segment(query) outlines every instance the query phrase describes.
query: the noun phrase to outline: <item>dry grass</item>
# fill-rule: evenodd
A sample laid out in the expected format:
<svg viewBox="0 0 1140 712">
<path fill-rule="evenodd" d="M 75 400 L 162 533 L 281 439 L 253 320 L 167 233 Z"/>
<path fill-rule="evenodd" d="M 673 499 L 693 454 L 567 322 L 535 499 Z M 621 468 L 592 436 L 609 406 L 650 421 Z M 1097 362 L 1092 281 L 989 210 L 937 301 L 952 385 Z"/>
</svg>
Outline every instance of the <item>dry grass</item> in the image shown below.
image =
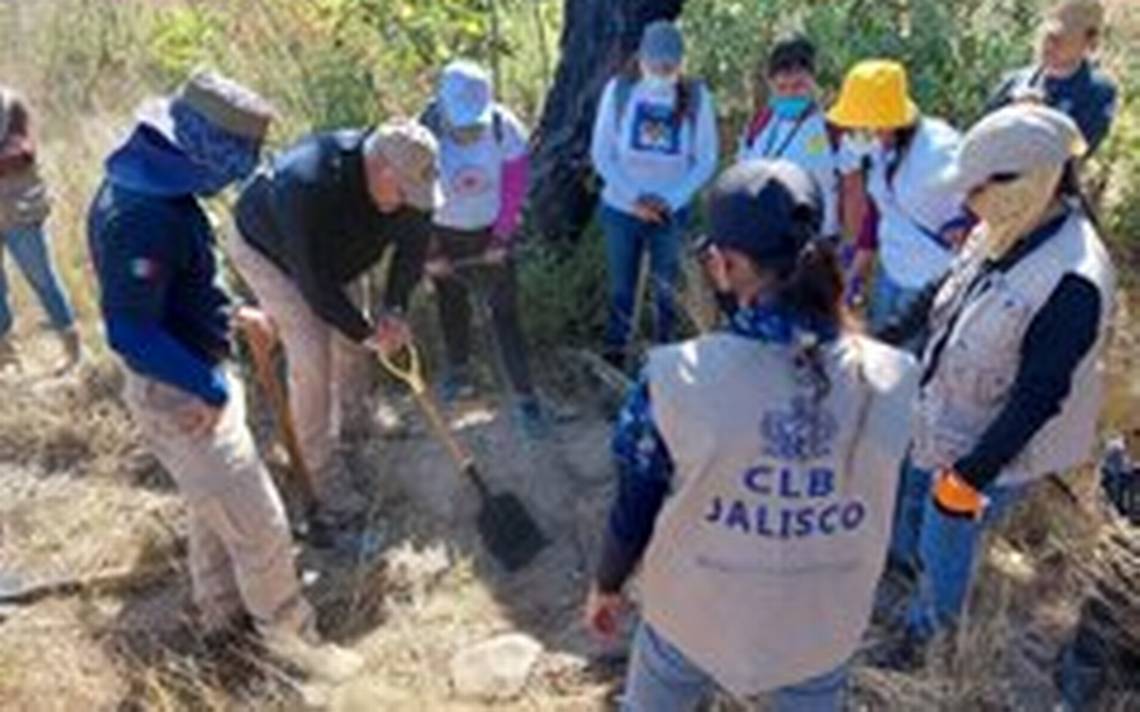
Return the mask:
<svg viewBox="0 0 1140 712">
<path fill-rule="evenodd" d="M 82 225 L 102 160 L 144 88 L 132 66 L 103 66 L 89 77 L 77 71 L 67 81 L 86 86 L 86 105 L 63 102 L 75 92 L 47 86 L 48 76 L 25 71 L 26 48 L 12 54 L 0 49 L 0 71 L 17 79 L 48 110 L 44 161 L 57 201 L 51 225 L 61 271 L 74 299 L 94 358 L 77 378 L 0 382 L 0 567 L 45 577 L 172 565 L 180 572 L 135 590 L 91 592 L 0 612 L 0 708 L 15 710 L 164 710 L 297 709 L 306 695 L 245 640 L 221 655 L 205 651 L 188 621 L 189 601 L 183 562 L 183 510 L 166 477 L 140 446 L 118 396 L 119 378 L 100 345 Z M 380 543 L 376 557 L 365 561 L 331 560 L 302 551 L 301 565 L 322 575 L 308 592 L 321 611 L 324 630 L 366 655 L 367 673 L 326 700 L 337 710 L 608 710 L 622 668 L 621 651 L 597 647 L 581 631 L 576 619 L 610 487 L 605 476 L 586 483 L 553 469 L 541 453 L 520 452 L 504 424 L 465 430 L 500 485 L 522 489 L 558 542 L 537 567 L 512 580 L 495 573 L 475 547 L 469 495 L 457 485 L 441 449 L 424 439 L 366 445 L 356 452 L 357 475 L 379 494 L 374 530 Z M 992 543 L 957 655 L 937 659 L 921 675 L 898 675 L 859 665 L 855 672 L 857 703 L 866 709 L 1046 709 L 1056 701 L 1048 669 L 1092 580 L 1107 570 L 1136 565 L 1125 532 L 1106 522 L 1093 475 L 1078 478 L 1079 507 L 1053 491 L 1041 492 Z M 481 704 L 456 700 L 449 687 L 446 662 L 462 646 L 512 629 L 529 632 L 547 648 L 521 698 L 507 703 Z M 1112 395 L 1104 416 L 1106 429 L 1140 429 L 1135 300 L 1123 314 L 1112 360 Z M 567 457 L 583 472 L 606 472 L 604 422 L 588 419 L 567 430 Z M 38 315 L 16 281 L 20 339 L 35 368 L 54 357 L 54 345 L 33 326 Z M 288 84 L 291 65 L 275 78 L 248 66 L 262 84 Z M 51 27 L 38 27 L 25 46 L 41 47 Z M 1133 11 L 1131 0 L 1114 0 L 1118 19 Z M 1136 709 L 1137 700 L 1118 699 L 1110 709 Z M 68 0 L 73 7 L 92 13 L 100 4 Z M 1140 32 L 1140 22 L 1118 24 L 1116 32 Z M 100 37 L 115 30 L 101 25 L 90 29 Z M 45 13 L 51 3 L 25 4 Z M 717 709 L 736 709 L 722 700 Z"/>
</svg>

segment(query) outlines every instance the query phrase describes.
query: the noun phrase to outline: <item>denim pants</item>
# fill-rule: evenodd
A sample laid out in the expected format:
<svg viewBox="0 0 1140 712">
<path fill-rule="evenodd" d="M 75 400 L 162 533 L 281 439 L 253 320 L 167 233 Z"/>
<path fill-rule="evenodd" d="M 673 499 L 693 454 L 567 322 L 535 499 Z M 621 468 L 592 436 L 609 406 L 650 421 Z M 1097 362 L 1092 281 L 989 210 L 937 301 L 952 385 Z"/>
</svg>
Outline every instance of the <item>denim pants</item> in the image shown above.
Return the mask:
<svg viewBox="0 0 1140 712">
<path fill-rule="evenodd" d="M 879 333 L 895 319 L 905 314 L 921 293 L 922 289 L 911 289 L 900 286 L 888 274 L 880 260 L 876 267 L 874 281 L 867 308 L 867 322 L 872 334 Z M 925 341 L 925 334 L 921 334 L 901 345 L 906 349 L 913 352 L 918 352 Z"/>
<path fill-rule="evenodd" d="M 635 636 L 629 669 L 621 708 L 622 712 L 685 712 L 695 709 L 715 687 L 713 679 L 687 659 L 681 651 L 666 640 L 647 623 L 642 622 Z M 776 712 L 837 712 L 842 709 L 848 678 L 848 666 L 845 662 L 840 667 L 808 680 L 773 691 L 771 708 Z"/>
<path fill-rule="evenodd" d="M 946 516 L 935 507 L 931 495 L 932 474 L 906 462 L 903 467 L 890 548 L 890 559 L 896 564 L 909 564 L 918 571 L 918 585 L 907 606 L 906 625 L 920 640 L 930 639 L 939 632 L 956 624 L 964 607 L 982 537 L 985 531 L 996 523 L 1025 495 L 1027 486 L 1001 487 L 992 486 L 984 491 L 989 502 L 981 520 Z"/>
<path fill-rule="evenodd" d="M 52 327 L 60 331 L 68 329 L 75 323 L 72 308 L 63 290 L 48 248 L 48 235 L 42 226 L 33 226 L 0 231 L 0 244 L 12 257 L 37 296 L 47 314 Z M 12 329 L 13 319 L 9 304 L 8 286 L 3 265 L 4 250 L 0 248 L 0 337 L 4 336 Z"/>
<path fill-rule="evenodd" d="M 610 297 L 610 304 L 605 336 L 605 347 L 611 351 L 622 351 L 629 345 L 632 330 L 638 326 L 632 323 L 642 254 L 649 251 L 650 281 L 655 302 L 654 341 L 664 344 L 673 338 L 677 304 L 676 293 L 680 269 L 683 230 L 687 219 L 687 211 L 678 212 L 668 225 L 660 225 L 647 222 L 603 204 L 600 215 L 601 228 L 604 234 Z"/>
<path fill-rule="evenodd" d="M 521 396 L 533 396 L 533 387 L 518 305 L 518 281 L 513 257 L 503 264 L 460 268 L 455 275 L 434 281 L 438 296 L 439 314 L 449 369 L 461 371 L 467 368 L 471 351 L 472 298 L 486 301 L 479 309 L 485 309 L 491 323 L 484 326 L 494 330 L 495 348 L 500 352 L 490 354 L 491 358 L 499 359 L 512 388 Z M 481 257 L 491 245 L 493 237 L 489 230 L 467 232 L 436 226 L 434 230 L 439 251 L 454 263 Z"/>
</svg>

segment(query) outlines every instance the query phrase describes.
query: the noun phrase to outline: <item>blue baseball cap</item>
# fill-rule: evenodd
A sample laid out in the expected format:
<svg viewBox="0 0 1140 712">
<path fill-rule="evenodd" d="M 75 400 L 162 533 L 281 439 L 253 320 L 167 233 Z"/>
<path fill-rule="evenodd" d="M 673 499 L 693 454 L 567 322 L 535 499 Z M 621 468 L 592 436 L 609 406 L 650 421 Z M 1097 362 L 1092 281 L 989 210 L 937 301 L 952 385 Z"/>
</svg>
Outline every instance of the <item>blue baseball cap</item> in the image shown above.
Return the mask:
<svg viewBox="0 0 1140 712">
<path fill-rule="evenodd" d="M 445 120 L 453 127 L 458 128 L 490 125 L 493 113 L 493 90 L 490 75 L 482 66 L 467 60 L 457 60 L 448 64 L 442 72 L 438 93 L 438 97 Z"/>
<path fill-rule="evenodd" d="M 666 20 L 658 20 L 647 25 L 643 33 L 639 49 L 639 56 L 641 60 L 651 64 L 660 64 L 676 66 L 682 62 L 684 55 L 684 41 L 681 33 L 673 22 Z"/>
<path fill-rule="evenodd" d="M 806 245 L 818 235 L 822 223 L 823 201 L 821 190 L 815 180 L 804 170 L 790 161 L 761 159 L 739 163 L 722 174 L 710 192 L 708 200 L 710 227 L 709 243 L 722 248 L 734 249 L 749 256 L 759 264 L 779 270 L 791 268 Z"/>
</svg>

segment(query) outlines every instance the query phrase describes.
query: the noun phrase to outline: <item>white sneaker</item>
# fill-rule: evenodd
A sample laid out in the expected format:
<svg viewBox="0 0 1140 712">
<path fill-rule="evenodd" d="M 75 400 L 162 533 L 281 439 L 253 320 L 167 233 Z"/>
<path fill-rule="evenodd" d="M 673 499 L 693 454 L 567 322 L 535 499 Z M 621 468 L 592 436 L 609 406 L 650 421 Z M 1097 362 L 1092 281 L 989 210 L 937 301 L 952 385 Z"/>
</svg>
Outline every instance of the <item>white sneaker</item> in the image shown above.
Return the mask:
<svg viewBox="0 0 1140 712">
<path fill-rule="evenodd" d="M 294 669 L 303 676 L 313 681 L 335 684 L 343 683 L 353 677 L 363 668 L 364 660 L 359 654 L 330 642 L 320 640 L 314 635 L 305 637 L 295 633 L 270 630 L 263 633 L 262 639 L 268 654 L 279 662 Z"/>
</svg>

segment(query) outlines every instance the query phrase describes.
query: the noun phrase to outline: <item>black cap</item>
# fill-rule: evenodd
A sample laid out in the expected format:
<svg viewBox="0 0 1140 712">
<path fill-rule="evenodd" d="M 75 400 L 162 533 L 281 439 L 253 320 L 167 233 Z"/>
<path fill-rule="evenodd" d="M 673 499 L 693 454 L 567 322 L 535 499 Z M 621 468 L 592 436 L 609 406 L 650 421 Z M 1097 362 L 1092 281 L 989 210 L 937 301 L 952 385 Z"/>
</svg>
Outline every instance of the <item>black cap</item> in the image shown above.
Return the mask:
<svg viewBox="0 0 1140 712">
<path fill-rule="evenodd" d="M 768 64 L 768 75 L 771 76 L 783 70 L 802 68 L 813 74 L 815 73 L 816 49 L 814 45 L 806 36 L 799 34 L 794 34 L 781 37 L 776 42 L 769 55 Z"/>
<path fill-rule="evenodd" d="M 804 247 L 818 235 L 822 221 L 822 193 L 815 180 L 799 166 L 786 160 L 768 160 L 762 159 L 739 163 L 722 174 L 709 193 L 710 244 L 720 247 L 733 249 L 748 255 L 760 265 L 780 271 L 792 268 Z"/>
</svg>

